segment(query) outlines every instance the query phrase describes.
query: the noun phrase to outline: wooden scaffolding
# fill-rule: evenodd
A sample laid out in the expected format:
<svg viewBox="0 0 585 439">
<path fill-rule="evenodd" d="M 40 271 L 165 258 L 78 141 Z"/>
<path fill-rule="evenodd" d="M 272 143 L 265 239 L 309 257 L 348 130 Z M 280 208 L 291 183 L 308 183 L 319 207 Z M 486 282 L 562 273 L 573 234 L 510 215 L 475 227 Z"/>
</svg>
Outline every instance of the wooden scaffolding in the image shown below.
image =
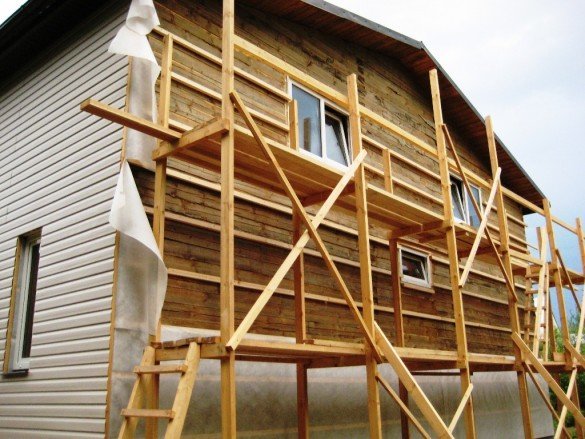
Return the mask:
<svg viewBox="0 0 585 439">
<path fill-rule="evenodd" d="M 298 437 L 308 438 L 307 369 L 355 365 L 366 366 L 370 437 L 382 438 L 379 388 L 385 389 L 401 408 L 403 437 L 408 437 L 409 422 L 425 437 L 451 437 L 460 418 L 464 418 L 467 437 L 475 438 L 472 371 L 516 370 L 525 437 L 533 438 L 527 380 L 532 379 L 553 415 L 560 419 L 556 437 L 564 433 L 564 419 L 570 411 L 579 426 L 585 427 L 576 394 L 576 375 L 585 365 L 585 358 L 579 353 L 585 316 L 581 311 L 577 338 L 570 339 L 564 293 L 567 287 L 577 301 L 575 285 L 583 283 L 583 276 L 568 269 L 555 243 L 554 223 L 576 234 L 585 270 L 585 243 L 579 219 L 574 227 L 553 216 L 547 199 L 540 208 L 503 187 L 491 118 L 485 119 L 492 174 L 491 183 L 463 167 L 442 114 L 438 72 L 432 69 L 430 79 L 437 146 L 429 145 L 359 103 L 356 75 L 347 77 L 347 94 L 341 93 L 234 34 L 234 0 L 224 0 L 222 54 L 221 59 L 161 28 L 155 30 L 164 38 L 157 124 L 91 99 L 83 103 L 81 109 L 160 139 L 152 158 L 156 161 L 153 230 L 162 255 L 164 251 L 167 158 L 172 157 L 216 170 L 221 176 L 220 281 L 220 337 L 161 342 L 159 333 L 145 351 L 141 364 L 134 369 L 137 377 L 119 437 L 133 437 L 139 417 L 146 418 L 146 436 L 155 438 L 158 419 L 168 419 L 166 437 L 173 438 L 181 434 L 200 359 L 218 359 L 221 363 L 221 407 L 223 438 L 236 438 L 235 361 L 246 360 L 297 364 Z M 234 66 L 235 50 L 290 76 L 298 83 L 321 94 L 348 112 L 354 161 L 342 172 L 298 153 L 298 131 L 295 102 L 288 97 L 290 144 L 287 149 L 265 138 L 255 119 L 267 118 L 248 108 L 234 87 L 237 74 L 265 89 L 272 87 Z M 234 185 L 236 178 L 287 195 L 293 208 L 292 249 L 240 324 L 236 328 L 234 290 Z M 447 246 L 457 345 L 456 352 L 405 347 L 402 313 L 398 239 L 413 235 L 421 235 Z M 438 159 L 443 208 L 442 216 L 394 194 L 393 160 L 405 160 L 383 145 L 378 145 L 384 157 L 384 190 L 369 184 L 361 124 L 365 118 Z M 497 264 L 507 287 L 514 357 L 469 353 L 466 339 L 463 290 L 475 259 Z M 303 249 L 312 239 L 363 335 L 363 344 L 307 339 L 305 316 L 304 268 Z M 319 233 L 319 227 L 334 204 L 355 212 L 358 230 L 361 305 L 355 301 Z M 392 344 L 377 323 L 374 314 L 369 220 L 387 224 L 392 276 L 396 338 Z M 294 293 L 296 324 L 296 343 L 251 340 L 245 336 L 290 269 L 294 274 Z M 221 100 L 221 116 L 194 128 L 170 120 L 170 89 L 174 80 Z M 457 369 L 461 385 L 461 400 L 453 418 L 447 422 L 441 418 L 415 379 L 412 370 Z M 540 229 L 537 258 L 511 248 L 504 195 L 546 218 L 546 228 Z M 173 49 L 178 45 L 222 67 L 222 87 L 220 95 L 173 72 Z M 450 171 L 456 171 L 471 194 L 470 181 L 490 190 L 485 208 L 471 197 L 480 224 L 476 230 L 455 220 L 450 189 Z M 173 408 L 165 410 L 158 408 L 159 375 L 171 373 L 181 375 Z M 563 359 L 555 359 L 550 290 L 551 285 L 556 291 L 564 350 Z M 389 362 L 400 381 L 398 394 L 378 370 L 379 363 Z M 563 405 L 560 415 L 549 403 L 546 389 L 541 389 L 534 373 L 540 374 Z M 563 392 L 552 374 L 564 371 L 571 372 L 568 392 Z M 518 297 L 513 279 L 520 273 L 526 278 L 526 297 Z M 432 431 L 427 431 L 409 408 L 409 399 L 416 405 Z M 488 215 L 497 209 L 499 237 L 488 226 Z M 526 304 L 525 322 L 520 321 L 518 304 Z M 315 216 L 307 213 L 307 206 L 321 204 Z M 184 360 L 182 365 L 164 365 L 169 360 Z M 580 312 L 585 304 L 576 303 Z M 244 124 L 236 122 L 236 113 Z"/>
</svg>

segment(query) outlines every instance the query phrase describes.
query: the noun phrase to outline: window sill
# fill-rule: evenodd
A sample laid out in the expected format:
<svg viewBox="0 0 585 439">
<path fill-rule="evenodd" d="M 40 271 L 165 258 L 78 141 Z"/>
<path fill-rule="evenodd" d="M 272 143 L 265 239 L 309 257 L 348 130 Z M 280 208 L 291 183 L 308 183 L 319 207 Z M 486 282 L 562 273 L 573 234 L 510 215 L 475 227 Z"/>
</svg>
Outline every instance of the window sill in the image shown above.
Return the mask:
<svg viewBox="0 0 585 439">
<path fill-rule="evenodd" d="M 14 370 L 2 373 L 2 377 L 5 378 L 13 378 L 24 377 L 28 375 L 29 373 L 29 369 L 22 369 L 18 370 Z"/>
<path fill-rule="evenodd" d="M 435 294 L 435 289 L 431 287 L 408 282 L 402 282 L 402 287 L 406 288 L 427 293 L 431 294 Z"/>
</svg>

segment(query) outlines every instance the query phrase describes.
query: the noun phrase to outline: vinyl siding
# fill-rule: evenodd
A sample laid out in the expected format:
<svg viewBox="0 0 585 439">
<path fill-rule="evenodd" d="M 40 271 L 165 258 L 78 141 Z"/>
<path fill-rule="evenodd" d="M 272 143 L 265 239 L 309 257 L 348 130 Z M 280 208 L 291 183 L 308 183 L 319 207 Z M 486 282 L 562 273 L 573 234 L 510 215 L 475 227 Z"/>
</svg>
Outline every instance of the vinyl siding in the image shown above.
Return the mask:
<svg viewBox="0 0 585 439">
<path fill-rule="evenodd" d="M 44 59 L 28 69 L 11 88 L 0 93 L 0 368 L 3 363 L 14 262 L 16 237 L 42 226 L 41 252 L 32 344 L 30 373 L 22 378 L 0 378 L 0 437 L 29 438 L 74 437 L 104 437 L 115 235 L 108 223 L 108 215 L 119 166 L 122 131 L 118 126 L 79 111 L 79 103 L 90 96 L 120 108 L 124 105 L 127 70 L 127 59 L 107 54 L 107 46 L 124 20 L 125 7 L 110 7 L 81 25 L 45 55 Z"/>
</svg>

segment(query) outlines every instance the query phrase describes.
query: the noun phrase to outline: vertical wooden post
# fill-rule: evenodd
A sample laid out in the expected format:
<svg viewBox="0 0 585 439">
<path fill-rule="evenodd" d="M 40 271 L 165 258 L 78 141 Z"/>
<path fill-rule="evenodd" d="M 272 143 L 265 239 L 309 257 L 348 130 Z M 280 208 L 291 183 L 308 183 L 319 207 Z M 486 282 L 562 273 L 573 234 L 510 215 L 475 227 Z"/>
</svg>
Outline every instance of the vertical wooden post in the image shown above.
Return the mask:
<svg viewBox="0 0 585 439">
<path fill-rule="evenodd" d="M 460 371 L 460 377 L 463 396 L 471 384 L 471 378 L 469 367 L 462 290 L 460 286 L 459 261 L 452 203 L 450 185 L 450 178 L 445 136 L 442 127 L 444 123 L 442 112 L 438 74 L 435 68 L 430 73 L 430 80 L 436 136 L 444 211 L 444 216 L 449 225 L 446 235 L 447 247 L 449 258 L 450 281 L 451 285 L 454 311 L 458 358 L 458 367 Z M 465 410 L 466 432 L 467 438 L 476 438 L 473 407 L 473 399 L 471 395 L 467 402 Z"/>
<path fill-rule="evenodd" d="M 229 130 L 223 135 L 221 142 L 221 204 L 220 215 L 221 219 L 220 236 L 220 334 L 221 342 L 225 344 L 229 341 L 235 330 L 234 275 L 235 266 L 234 259 L 234 122 L 234 109 L 229 96 L 235 85 L 234 72 L 234 46 L 233 42 L 235 13 L 234 0 L 223 0 L 222 59 L 222 117 L 230 122 Z M 222 421 L 222 438 L 227 439 L 236 438 L 236 393 L 235 370 L 235 351 L 230 351 L 227 357 L 221 359 L 221 399 Z"/>
<path fill-rule="evenodd" d="M 401 279 L 402 271 L 400 261 L 400 255 L 397 240 L 390 238 L 389 241 L 392 287 L 394 314 L 394 323 L 396 336 L 395 339 L 395 345 L 399 347 L 405 347 L 401 293 Z M 410 437 L 409 432 L 409 419 L 407 414 L 402 410 L 400 411 L 401 425 L 401 434 L 403 439 L 407 439 Z M 407 389 L 399 379 L 399 395 L 402 402 L 408 407 L 409 398 Z"/>
<path fill-rule="evenodd" d="M 496 200 L 500 238 L 502 256 L 505 270 L 512 283 L 514 279 L 509 246 L 510 240 L 509 236 L 508 223 L 504 201 L 501 180 L 498 183 L 498 191 L 496 196 Z M 519 348 L 513 342 L 516 362 L 518 383 L 520 396 L 520 402 L 523 421 L 524 433 L 526 438 L 532 438 L 533 436 L 528 390 L 525 370 L 522 366 L 522 354 Z M 499 166 L 494 132 L 491 117 L 486 117 L 486 129 L 492 175 L 494 176 Z M 521 332 L 518 309 L 515 299 L 508 291 L 508 297 L 510 318 L 512 333 L 516 333 L 520 336 Z"/>
<path fill-rule="evenodd" d="M 391 193 L 394 191 L 393 184 L 392 168 L 391 157 L 391 153 L 389 149 L 385 148 L 383 151 L 384 178 L 385 190 Z"/>
<path fill-rule="evenodd" d="M 295 301 L 295 334 L 297 343 L 303 343 L 306 339 L 305 291 L 304 288 L 304 255 L 302 251 L 293 266 L 293 274 Z M 297 415 L 298 435 L 299 439 L 306 439 L 309 437 L 308 430 L 308 397 L 307 368 L 305 362 L 299 361 L 296 366 L 297 388 Z M 299 240 L 302 233 L 301 227 L 302 221 L 297 211 L 293 209 L 293 245 Z"/>
<path fill-rule="evenodd" d="M 547 199 L 543 199 L 543 207 L 545 216 L 547 232 L 549 240 L 549 246 L 551 254 L 551 264 L 553 275 L 561 324 L 561 331 L 563 342 L 570 341 L 568 323 L 564 298 L 563 284 L 561 275 L 560 264 L 556 251 L 557 247 L 555 237 L 554 226 L 550 209 L 550 203 Z M 572 356 L 565 348 L 564 353 L 565 362 L 569 368 L 572 364 Z"/>
<path fill-rule="evenodd" d="M 374 318 L 374 306 L 369 235 L 369 225 L 366 192 L 366 183 L 363 162 L 358 168 L 355 175 L 356 214 L 358 233 L 358 243 L 360 262 L 360 279 L 363 308 L 363 317 L 367 328 L 371 333 L 375 333 Z M 379 391 L 376 378 L 377 372 L 377 365 L 376 360 L 368 343 L 365 343 L 366 349 L 366 365 L 368 396 L 368 409 L 370 425 L 370 438 L 382 438 Z M 357 78 L 355 74 L 351 74 L 347 78 L 349 110 L 349 118 L 352 152 L 354 158 L 362 151 L 362 139 Z"/>
<path fill-rule="evenodd" d="M 159 249 L 160 254 L 164 258 L 165 219 L 166 197 L 166 183 L 167 163 L 166 159 L 156 161 L 154 187 L 153 226 L 153 233 Z M 165 35 L 163 42 L 163 47 L 161 57 L 161 71 L 159 92 L 158 115 L 158 123 L 166 127 L 169 127 L 170 100 L 171 86 L 171 78 L 173 51 L 173 39 L 172 35 Z M 159 376 L 155 374 L 150 381 L 153 384 L 147 389 L 146 406 L 152 409 L 158 408 L 159 392 Z M 158 422 L 157 418 L 147 418 L 146 425 L 145 434 L 147 438 L 156 438 L 158 435 Z M 160 341 L 161 337 L 161 324 L 160 320 L 157 324 L 156 334 L 150 336 L 150 341 Z"/>
<path fill-rule="evenodd" d="M 297 151 L 298 147 L 298 104 L 296 100 L 292 100 L 289 104 L 289 147 Z"/>
</svg>

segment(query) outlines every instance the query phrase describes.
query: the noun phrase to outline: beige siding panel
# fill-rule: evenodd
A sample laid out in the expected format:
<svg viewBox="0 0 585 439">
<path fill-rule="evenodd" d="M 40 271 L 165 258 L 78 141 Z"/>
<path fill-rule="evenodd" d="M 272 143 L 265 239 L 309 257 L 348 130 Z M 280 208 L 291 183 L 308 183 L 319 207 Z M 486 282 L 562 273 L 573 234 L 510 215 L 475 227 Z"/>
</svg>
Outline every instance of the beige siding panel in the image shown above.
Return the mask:
<svg viewBox="0 0 585 439">
<path fill-rule="evenodd" d="M 107 47 L 125 17 L 125 5 L 101 12 L 53 48 L 45 60 L 21 74 L 21 82 L 0 94 L 0 266 L 0 360 L 4 355 L 9 299 L 12 280 L 16 237 L 42 226 L 41 253 L 29 375 L 21 377 L 0 377 L 0 437 L 21 438 L 77 438 L 104 437 L 115 234 L 108 222 L 108 213 L 118 173 L 122 131 L 120 127 L 80 111 L 79 104 L 90 96 L 119 107 L 124 106 L 127 70 L 127 59 L 107 54 Z"/>
</svg>

